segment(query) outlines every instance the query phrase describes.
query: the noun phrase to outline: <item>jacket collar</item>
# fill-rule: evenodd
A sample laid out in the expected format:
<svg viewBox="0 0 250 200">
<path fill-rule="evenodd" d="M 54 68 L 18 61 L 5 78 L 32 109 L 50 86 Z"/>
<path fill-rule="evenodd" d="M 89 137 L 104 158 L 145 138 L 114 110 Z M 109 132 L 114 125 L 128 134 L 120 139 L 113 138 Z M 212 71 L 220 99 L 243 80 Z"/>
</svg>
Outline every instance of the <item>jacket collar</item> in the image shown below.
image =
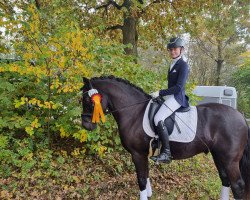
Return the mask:
<svg viewBox="0 0 250 200">
<path fill-rule="evenodd" d="M 182 56 L 175 64 L 170 71 L 170 67 L 169 70 L 169 74 L 171 72 L 177 67 L 181 60 L 183 60 Z"/>
</svg>

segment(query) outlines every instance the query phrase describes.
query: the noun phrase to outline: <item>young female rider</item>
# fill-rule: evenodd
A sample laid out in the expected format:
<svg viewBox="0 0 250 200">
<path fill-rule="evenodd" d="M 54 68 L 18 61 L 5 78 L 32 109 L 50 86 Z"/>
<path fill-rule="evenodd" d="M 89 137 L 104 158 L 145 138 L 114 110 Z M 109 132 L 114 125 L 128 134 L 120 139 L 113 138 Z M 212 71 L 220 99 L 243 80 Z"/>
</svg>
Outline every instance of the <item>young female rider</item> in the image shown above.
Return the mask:
<svg viewBox="0 0 250 200">
<path fill-rule="evenodd" d="M 159 91 L 159 96 L 164 96 L 168 95 L 168 96 L 164 103 L 160 108 L 154 117 L 154 121 L 156 128 L 157 133 L 162 143 L 162 148 L 161 153 L 157 156 L 152 156 L 151 159 L 155 161 L 167 163 L 171 162 L 171 155 L 169 143 L 169 134 L 167 129 L 163 121 L 172 114 L 176 110 L 181 107 L 189 107 L 188 98 L 185 93 L 185 86 L 188 76 L 189 67 L 187 63 L 182 59 L 182 52 L 184 48 L 183 42 L 181 38 L 175 37 L 176 38 L 171 38 L 169 44 L 168 42 L 167 48 L 172 59 L 172 62 L 169 69 L 168 74 L 168 89 L 164 89 Z"/>
</svg>

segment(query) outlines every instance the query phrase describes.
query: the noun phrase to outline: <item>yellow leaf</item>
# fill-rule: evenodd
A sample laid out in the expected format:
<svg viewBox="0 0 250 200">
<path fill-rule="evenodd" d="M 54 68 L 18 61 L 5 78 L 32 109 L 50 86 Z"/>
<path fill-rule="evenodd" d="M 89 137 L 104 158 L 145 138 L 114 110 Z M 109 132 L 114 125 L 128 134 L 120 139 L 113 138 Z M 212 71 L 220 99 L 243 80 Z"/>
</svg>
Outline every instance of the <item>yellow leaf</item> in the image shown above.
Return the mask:
<svg viewBox="0 0 250 200">
<path fill-rule="evenodd" d="M 98 152 L 99 156 L 103 157 L 101 156 L 103 156 L 105 151 L 106 151 L 107 148 L 106 147 L 101 145 L 98 149 Z"/>
<path fill-rule="evenodd" d="M 40 100 L 37 100 L 37 106 L 39 107 L 43 107 L 43 105 L 42 105 Z"/>
<path fill-rule="evenodd" d="M 81 182 L 79 178 L 77 177 L 79 176 L 72 176 L 73 180 L 77 183 L 80 183 Z"/>
<path fill-rule="evenodd" d="M 25 131 L 31 136 L 34 134 L 33 127 L 25 127 Z"/>
<path fill-rule="evenodd" d="M 37 118 L 31 123 L 31 127 L 36 128 L 40 127 L 41 125 L 42 124 L 38 123 L 38 119 Z"/>
<path fill-rule="evenodd" d="M 30 100 L 29 99 L 29 104 L 35 105 L 37 103 L 37 99 L 33 98 Z"/>
<path fill-rule="evenodd" d="M 19 108 L 21 105 L 21 103 L 19 101 L 15 99 L 14 102 L 15 108 Z"/>
<path fill-rule="evenodd" d="M 80 141 L 81 143 L 87 141 L 87 135 L 85 130 L 81 130 L 80 133 Z"/>
<path fill-rule="evenodd" d="M 67 134 L 63 127 L 61 127 L 60 130 L 60 135 L 62 138 L 67 137 L 69 136 L 68 132 Z"/>
<path fill-rule="evenodd" d="M 75 148 L 73 152 L 70 154 L 73 156 L 77 156 L 81 153 L 80 152 L 79 148 Z"/>
</svg>

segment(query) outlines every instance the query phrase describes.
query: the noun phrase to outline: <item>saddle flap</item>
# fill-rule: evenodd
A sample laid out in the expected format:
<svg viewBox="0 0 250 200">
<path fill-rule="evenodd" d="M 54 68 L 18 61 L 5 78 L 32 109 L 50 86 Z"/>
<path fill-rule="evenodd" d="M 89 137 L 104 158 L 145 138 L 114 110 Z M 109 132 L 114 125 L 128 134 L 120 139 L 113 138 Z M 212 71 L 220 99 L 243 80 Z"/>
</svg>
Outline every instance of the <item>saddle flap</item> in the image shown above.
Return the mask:
<svg viewBox="0 0 250 200">
<path fill-rule="evenodd" d="M 148 114 L 149 121 L 151 128 L 151 129 L 155 131 L 156 129 L 155 125 L 154 124 L 154 117 L 157 112 L 159 109 L 161 105 L 157 102 L 153 101 L 150 103 Z"/>
<path fill-rule="evenodd" d="M 156 127 L 154 123 L 154 117 L 158 110 L 160 109 L 161 105 L 160 103 L 156 101 L 152 101 L 150 104 L 148 114 L 149 121 L 151 129 L 156 132 Z M 164 122 L 168 130 L 169 136 L 172 132 L 174 127 L 175 121 L 175 111 L 174 113 L 164 120 Z"/>
</svg>

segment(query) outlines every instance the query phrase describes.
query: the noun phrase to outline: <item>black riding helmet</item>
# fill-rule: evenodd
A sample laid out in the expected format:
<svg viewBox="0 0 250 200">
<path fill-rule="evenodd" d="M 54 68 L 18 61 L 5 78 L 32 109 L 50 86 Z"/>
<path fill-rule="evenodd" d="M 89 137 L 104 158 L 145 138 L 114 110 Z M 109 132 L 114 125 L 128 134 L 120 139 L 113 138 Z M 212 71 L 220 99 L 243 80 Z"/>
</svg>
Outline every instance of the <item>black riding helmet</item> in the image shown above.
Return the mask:
<svg viewBox="0 0 250 200">
<path fill-rule="evenodd" d="M 182 39 L 178 37 L 174 37 L 172 38 L 171 38 L 167 46 L 167 49 L 175 48 L 179 47 L 183 47 L 184 49 L 184 43 Z"/>
</svg>

